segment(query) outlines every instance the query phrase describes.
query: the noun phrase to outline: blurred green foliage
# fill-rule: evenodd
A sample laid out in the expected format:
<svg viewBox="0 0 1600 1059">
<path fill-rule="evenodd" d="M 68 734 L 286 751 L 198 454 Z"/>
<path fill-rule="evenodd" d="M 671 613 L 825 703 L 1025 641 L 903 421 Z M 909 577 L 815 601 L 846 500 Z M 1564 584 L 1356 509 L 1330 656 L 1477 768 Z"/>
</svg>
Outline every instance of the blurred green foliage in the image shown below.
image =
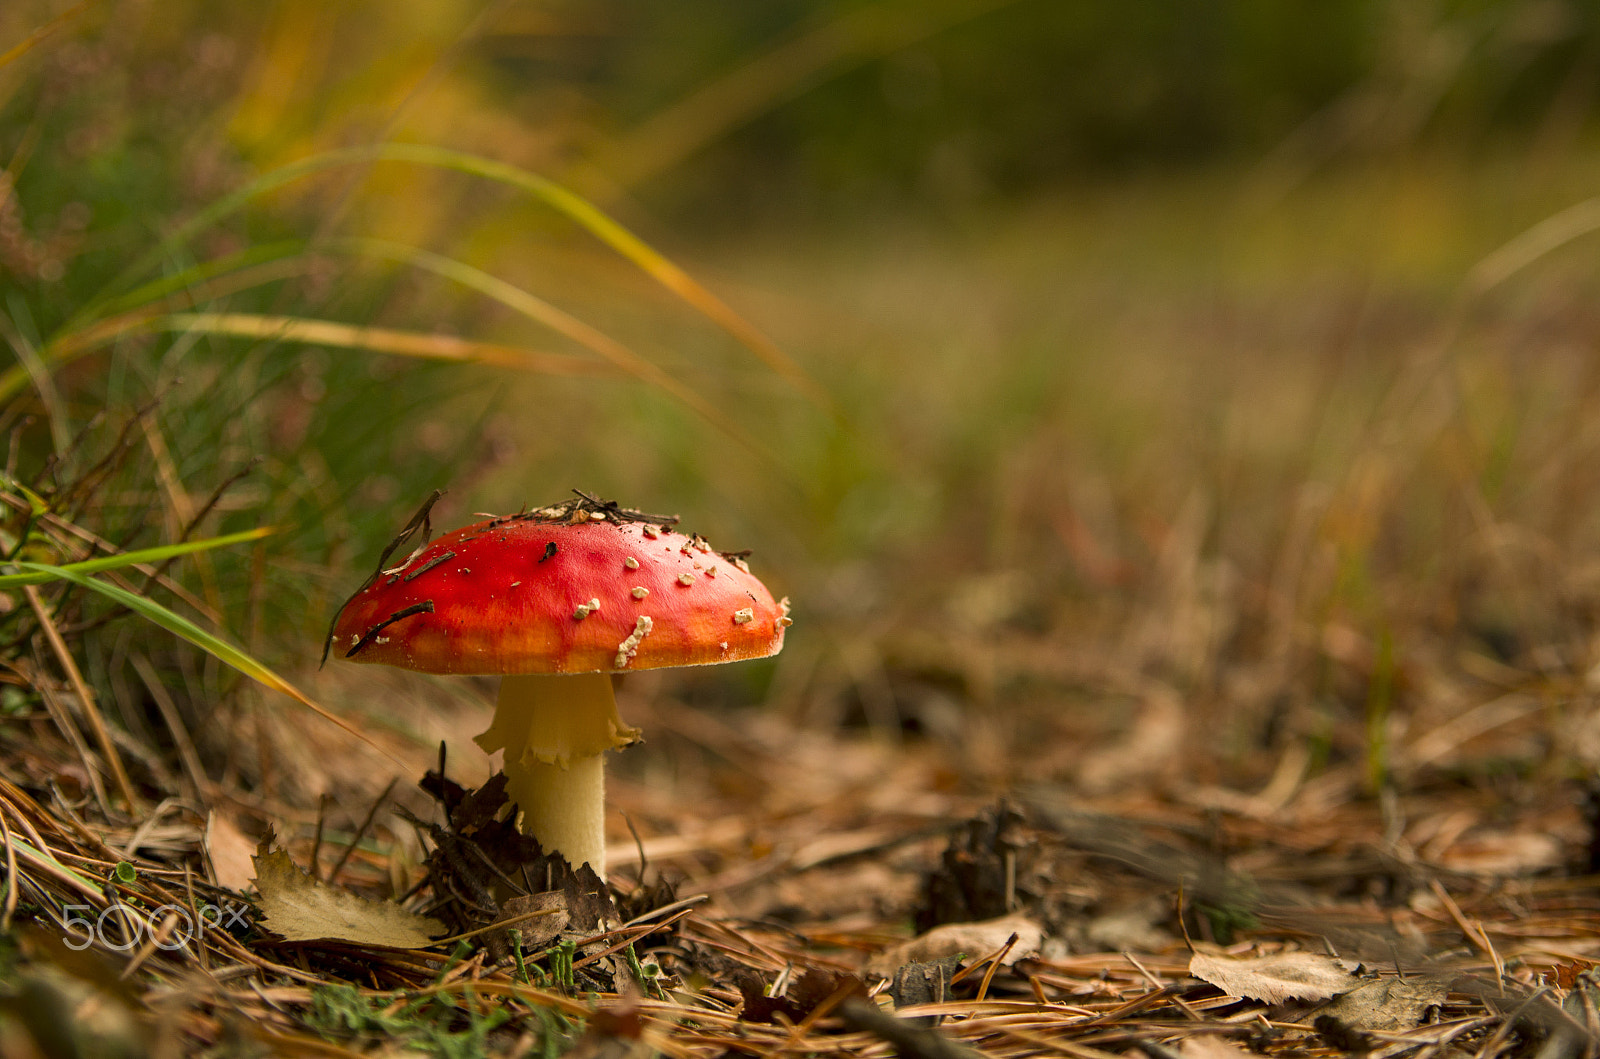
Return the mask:
<svg viewBox="0 0 1600 1059">
<path fill-rule="evenodd" d="M 695 220 L 717 223 L 732 216 L 899 209 L 918 202 L 936 207 L 1045 189 L 1099 174 L 1184 164 L 1270 149 L 1300 129 L 1331 151 L 1411 145 L 1422 137 L 1473 138 L 1521 134 L 1587 111 L 1600 56 L 1600 10 L 1565 0 L 1461 0 L 1434 2 L 1233 0 L 1063 3 L 1047 0 L 846 3 L 804 0 L 746 6 L 721 0 L 633 0 L 609 5 L 615 34 L 592 41 L 579 74 L 591 86 L 604 130 L 624 138 L 709 85 L 731 94 L 752 84 L 729 75 L 746 68 L 777 67 L 770 105 L 720 129 L 686 169 L 651 189 L 653 203 L 695 209 Z M 529 79 L 555 70 L 506 51 L 496 64 Z"/>
<path fill-rule="evenodd" d="M 795 201 L 816 208 L 950 201 L 1035 190 L 1109 169 L 1205 158 L 1267 143 L 1371 73 L 1379 37 L 1380 5 L 1368 1 L 1319 4 L 1162 0 L 1143 4 L 1038 2 L 896 5 L 910 43 L 864 60 L 758 118 L 711 149 L 704 165 L 711 178 L 698 200 L 703 207 L 733 193 L 770 203 Z M 682 23 L 719 28 L 713 41 L 671 53 L 694 71 L 675 80 L 692 82 L 768 48 L 801 27 L 843 17 L 844 4 L 792 3 L 789 26 L 774 25 L 773 6 L 757 5 L 766 17 L 728 18 L 729 4 L 702 1 L 685 5 L 655 5 L 659 11 L 695 9 Z M 947 8 L 972 9 L 944 30 L 921 38 L 919 18 L 937 29 Z M 652 71 L 662 58 L 646 54 L 628 72 Z M 634 97 L 624 97 L 623 112 L 640 109 Z M 652 37 L 632 36 L 634 52 Z"/>
</svg>

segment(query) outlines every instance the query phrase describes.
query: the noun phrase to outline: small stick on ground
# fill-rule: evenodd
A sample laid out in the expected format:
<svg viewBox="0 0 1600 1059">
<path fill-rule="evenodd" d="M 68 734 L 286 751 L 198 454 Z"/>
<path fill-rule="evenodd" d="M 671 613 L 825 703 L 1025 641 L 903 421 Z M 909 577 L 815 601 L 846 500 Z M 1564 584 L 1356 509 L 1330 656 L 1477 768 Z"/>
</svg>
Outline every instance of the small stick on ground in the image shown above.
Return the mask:
<svg viewBox="0 0 1600 1059">
<path fill-rule="evenodd" d="M 79 699 L 97 742 L 131 814 L 136 815 L 140 812 L 140 804 L 93 696 L 36 588 L 27 584 L 23 590 L 56 657 Z M 92 763 L 85 761 L 86 767 L 93 771 Z"/>
<path fill-rule="evenodd" d="M 334 881 L 366 834 L 372 824 L 379 809 L 391 793 L 395 782 L 393 777 L 372 804 L 354 836 L 331 868 L 327 877 L 330 882 Z"/>
<path fill-rule="evenodd" d="M 871 1001 L 852 998 L 839 1005 L 838 1016 L 849 1028 L 869 1033 L 890 1044 L 904 1059 L 982 1059 L 982 1053 L 945 1035 L 934 1028 L 914 1026 L 905 1020 L 885 1012 Z"/>
<path fill-rule="evenodd" d="M 210 784 L 201 764 L 198 753 L 174 701 L 146 656 L 135 652 L 129 654 L 129 660 L 157 707 L 171 735 L 179 758 L 197 795 L 202 801 L 206 800 Z"/>
<path fill-rule="evenodd" d="M 318 809 L 313 844 L 310 854 L 309 873 L 313 880 L 321 880 L 319 861 L 321 845 L 323 840 L 327 806 L 331 799 L 326 793 L 318 798 Z"/>
<path fill-rule="evenodd" d="M 1436 878 L 1430 881 L 1430 887 L 1470 944 L 1484 954 L 1491 962 L 1495 969 L 1497 982 L 1503 987 L 1505 976 L 1503 962 L 1480 924 L 1468 920 L 1462 910 Z"/>
</svg>

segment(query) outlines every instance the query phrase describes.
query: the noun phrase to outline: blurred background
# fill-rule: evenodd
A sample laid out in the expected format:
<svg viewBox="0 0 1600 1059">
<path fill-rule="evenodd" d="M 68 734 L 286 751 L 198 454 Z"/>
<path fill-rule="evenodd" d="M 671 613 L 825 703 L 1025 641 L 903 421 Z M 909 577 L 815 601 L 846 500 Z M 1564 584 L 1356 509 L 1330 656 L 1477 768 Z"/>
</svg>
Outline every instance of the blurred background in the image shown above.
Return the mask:
<svg viewBox="0 0 1600 1059">
<path fill-rule="evenodd" d="M 0 9 L 0 309 L 12 362 L 1 386 L 7 479 L 124 548 L 272 524 L 274 537 L 180 565 L 186 596 L 156 595 L 237 640 L 329 704 L 422 751 L 481 722 L 490 687 L 314 665 L 330 616 L 433 487 L 447 488 L 436 526 L 562 499 L 573 486 L 650 511 L 674 512 L 794 599 L 796 624 L 777 661 L 629 681 L 624 708 L 663 734 L 619 770 L 645 784 L 684 778 L 713 737 L 667 713 L 938 751 L 936 784 L 983 795 L 1038 778 L 1090 795 L 1114 789 L 1203 790 L 1219 805 L 1370 796 L 1397 786 L 1583 777 L 1596 756 L 1600 373 L 1595 228 L 1600 226 L 1600 9 L 1574 0 L 1151 0 L 768 0 L 61 2 L 11 0 Z M 123 728 L 159 732 L 154 694 L 123 671 L 130 652 L 149 656 L 197 740 L 207 773 L 297 799 L 349 782 L 262 719 L 317 725 L 161 632 L 100 618 L 102 604 L 66 595 L 90 678 Z M 448 148 L 485 163 L 365 150 L 386 143 Z"/>
</svg>

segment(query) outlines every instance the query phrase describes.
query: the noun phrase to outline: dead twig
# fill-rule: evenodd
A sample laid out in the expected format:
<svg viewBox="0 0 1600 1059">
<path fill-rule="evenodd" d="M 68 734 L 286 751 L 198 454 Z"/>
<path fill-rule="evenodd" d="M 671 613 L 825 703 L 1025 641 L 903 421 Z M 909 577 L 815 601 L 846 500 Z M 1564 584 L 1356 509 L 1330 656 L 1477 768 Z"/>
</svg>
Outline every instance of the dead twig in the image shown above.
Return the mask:
<svg viewBox="0 0 1600 1059">
<path fill-rule="evenodd" d="M 53 652 L 72 686 L 90 725 L 103 756 L 131 813 L 136 814 L 140 811 L 140 803 L 94 698 L 39 594 L 35 585 L 25 585 L 23 591 Z M 85 768 L 94 771 L 93 763 L 86 759 Z"/>
<path fill-rule="evenodd" d="M 872 1001 L 850 998 L 838 1007 L 838 1017 L 849 1028 L 869 1033 L 890 1044 L 906 1059 L 985 1059 L 980 1051 L 953 1040 L 933 1027 L 920 1027 L 885 1012 Z"/>
</svg>

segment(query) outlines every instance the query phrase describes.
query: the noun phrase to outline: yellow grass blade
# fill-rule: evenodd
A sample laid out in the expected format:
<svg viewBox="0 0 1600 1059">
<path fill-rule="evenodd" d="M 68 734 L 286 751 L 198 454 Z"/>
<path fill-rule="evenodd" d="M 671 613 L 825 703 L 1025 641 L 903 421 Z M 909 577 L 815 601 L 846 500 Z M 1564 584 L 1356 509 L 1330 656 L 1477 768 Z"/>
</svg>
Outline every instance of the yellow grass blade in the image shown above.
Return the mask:
<svg viewBox="0 0 1600 1059">
<path fill-rule="evenodd" d="M 1600 198 L 1591 198 L 1578 203 L 1549 217 L 1521 233 L 1478 262 L 1468 275 L 1467 288 L 1472 294 L 1481 294 L 1505 281 L 1517 272 L 1549 253 L 1584 235 L 1600 229 Z"/>
<path fill-rule="evenodd" d="M 94 0 L 81 0 L 83 1 L 65 11 L 36 29 L 20 42 L 0 54 L 0 69 L 16 60 L 54 34 L 60 31 L 85 12 L 92 4 Z"/>
<path fill-rule="evenodd" d="M 832 408 L 831 397 L 766 335 L 674 263 L 587 200 L 552 180 L 508 164 L 427 145 L 383 144 L 383 158 L 418 162 L 467 172 L 523 189 L 573 220 L 739 341 L 775 372 L 823 408 Z"/>
<path fill-rule="evenodd" d="M 630 348 L 588 324 L 528 292 L 490 274 L 450 258 L 417 248 L 371 239 L 334 240 L 332 248 L 344 247 L 373 256 L 384 257 L 428 270 L 478 292 L 592 350 L 623 371 L 666 392 L 754 451 L 763 452 L 762 446 L 700 394 Z"/>
<path fill-rule="evenodd" d="M 584 376 L 607 374 L 607 367 L 586 358 L 528 350 L 439 334 L 398 330 L 287 316 L 238 313 L 178 313 L 156 317 L 148 323 L 151 330 L 205 333 L 351 349 L 449 361 L 480 363 L 551 375 Z"/>
<path fill-rule="evenodd" d="M 108 318 L 79 332 L 49 350 L 49 362 L 56 367 L 129 335 L 161 331 L 189 333 L 197 332 L 350 349 L 448 361 L 486 364 L 529 372 L 560 376 L 592 376 L 609 374 L 611 367 L 577 356 L 541 352 L 438 334 L 406 331 L 287 316 L 234 313 L 164 313 L 147 311 Z M 15 368 L 0 374 L 0 402 L 12 396 L 30 381 L 26 371 Z"/>
</svg>

